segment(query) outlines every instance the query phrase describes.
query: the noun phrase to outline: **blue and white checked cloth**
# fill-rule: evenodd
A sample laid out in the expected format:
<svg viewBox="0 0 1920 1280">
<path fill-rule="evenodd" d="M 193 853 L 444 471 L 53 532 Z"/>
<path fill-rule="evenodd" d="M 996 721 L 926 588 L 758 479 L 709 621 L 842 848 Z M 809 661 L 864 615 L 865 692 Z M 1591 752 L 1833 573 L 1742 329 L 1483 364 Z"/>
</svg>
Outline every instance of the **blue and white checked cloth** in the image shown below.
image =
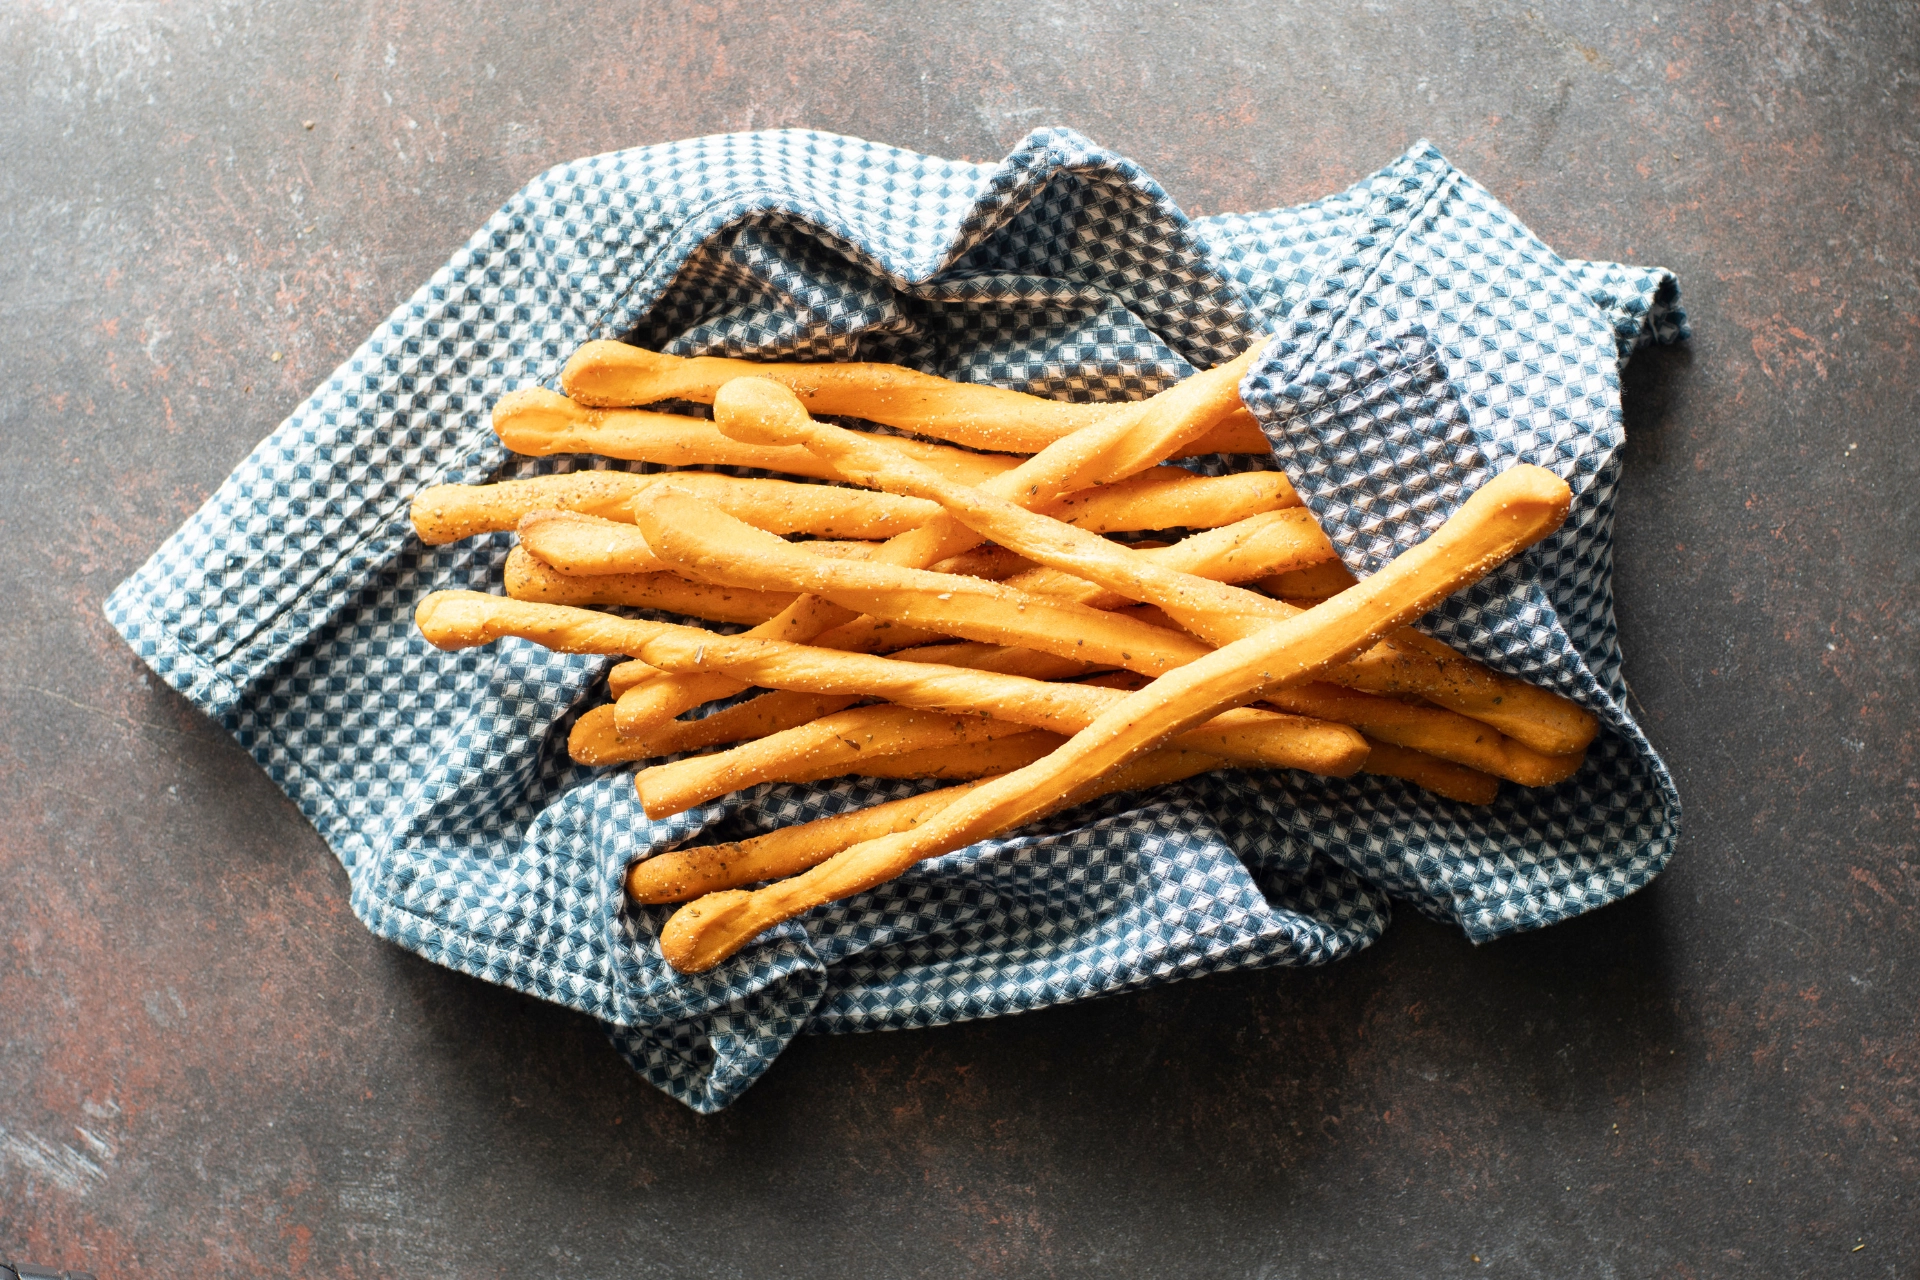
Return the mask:
<svg viewBox="0 0 1920 1280">
<path fill-rule="evenodd" d="M 1559 258 L 1424 142 L 1352 189 L 1300 208 L 1189 220 L 1139 167 L 1069 131 L 1040 130 L 999 165 L 962 164 L 812 131 L 767 131 L 640 148 L 561 165 L 528 184 L 289 417 L 105 605 L 110 621 L 154 670 L 233 733 L 313 822 L 349 871 L 353 909 L 372 931 L 433 961 L 593 1014 L 647 1079 L 702 1112 L 724 1107 L 752 1083 L 795 1034 L 919 1026 L 1022 1010 L 1227 968 L 1329 962 L 1371 942 L 1396 898 L 1481 940 L 1554 922 L 1629 894 L 1659 873 L 1673 849 L 1681 810 L 1670 776 L 1627 711 L 1610 597 L 1611 514 L 1622 434 L 1617 369 L 1638 345 L 1686 335 L 1666 272 Z M 1577 699 L 1607 725 L 1578 775 L 1550 790 L 1507 788 L 1490 811 L 1455 805 L 1393 780 L 1236 771 L 1106 801 L 923 865 L 890 886 L 789 922 L 713 973 L 683 978 L 664 964 L 655 939 L 667 911 L 627 905 L 620 884 L 629 861 L 689 840 L 739 837 L 917 790 L 920 784 L 858 781 L 762 787 L 657 823 L 640 813 L 629 774 L 574 767 L 564 747 L 576 715 L 604 697 L 604 662 L 515 641 L 452 655 L 431 649 L 410 625 L 415 602 L 436 588 L 497 588 L 509 535 L 427 549 L 410 533 L 408 502 L 422 486 L 566 469 L 588 461 L 512 459 L 489 430 L 490 405 L 512 387 L 552 383 L 580 342 L 614 336 L 674 352 L 886 361 L 1076 401 L 1135 398 L 1232 356 L 1263 332 L 1276 335 L 1242 390 L 1274 444 L 1274 463 L 1217 458 L 1196 467 L 1283 466 L 1352 569 L 1363 575 L 1425 535 L 1478 483 L 1516 458 L 1555 469 L 1577 495 L 1564 531 L 1421 624 L 1463 651 Z"/>
</svg>

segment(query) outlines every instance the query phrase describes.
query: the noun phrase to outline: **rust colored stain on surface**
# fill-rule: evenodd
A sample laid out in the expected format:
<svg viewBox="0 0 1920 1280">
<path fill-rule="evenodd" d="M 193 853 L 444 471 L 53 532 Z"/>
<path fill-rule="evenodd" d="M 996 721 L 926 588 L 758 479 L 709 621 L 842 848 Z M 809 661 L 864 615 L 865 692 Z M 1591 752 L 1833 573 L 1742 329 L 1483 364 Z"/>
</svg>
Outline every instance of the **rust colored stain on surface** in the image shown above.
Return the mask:
<svg viewBox="0 0 1920 1280">
<path fill-rule="evenodd" d="M 114 1276 L 619 1274 L 1472 1276 L 1912 1274 L 1920 1265 L 1920 1037 L 1915 663 L 1920 622 L 1912 408 L 1920 377 L 1917 13 L 1909 6 L 1405 6 L 700 4 L 593 12 L 543 3 L 352 9 L 190 2 L 162 9 L 111 2 L 0 14 L 0 358 L 6 450 L 0 453 L 0 885 L 0 1253 Z M 1690 807 L 1683 849 L 1654 889 L 1585 919 L 1479 950 L 1412 918 L 1358 960 L 1323 971 L 1232 975 L 1064 1010 L 932 1031 L 802 1041 L 735 1109 L 702 1120 L 650 1089 L 577 1017 L 431 967 L 372 940 L 346 910 L 345 876 L 293 807 L 224 735 L 150 677 L 105 626 L 98 604 L 296 402 L 526 178 L 573 156 L 722 130 L 801 124 L 969 159 L 994 159 L 1039 123 L 1068 124 L 1139 160 L 1193 213 L 1253 209 L 1326 195 L 1427 135 L 1562 252 L 1675 268 L 1697 338 L 1632 364 L 1616 575 L 1629 681 Z"/>
</svg>

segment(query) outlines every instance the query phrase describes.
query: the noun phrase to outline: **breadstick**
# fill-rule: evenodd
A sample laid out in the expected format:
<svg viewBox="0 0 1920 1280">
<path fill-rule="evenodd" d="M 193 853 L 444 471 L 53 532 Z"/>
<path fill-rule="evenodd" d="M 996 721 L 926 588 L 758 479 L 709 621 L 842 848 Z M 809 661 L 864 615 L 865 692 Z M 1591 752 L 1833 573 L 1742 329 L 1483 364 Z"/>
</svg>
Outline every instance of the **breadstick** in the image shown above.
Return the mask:
<svg viewBox="0 0 1920 1280">
<path fill-rule="evenodd" d="M 710 420 L 631 409 L 590 409 L 542 387 L 506 392 L 496 403 L 492 418 L 494 429 L 508 449 L 529 456 L 581 453 L 678 467 L 737 466 L 825 479 L 837 478 L 804 448 L 770 450 L 747 447 L 717 432 Z M 987 454 L 906 438 L 897 438 L 903 452 L 963 483 L 977 484 L 1018 464 L 1019 458 L 1002 454 Z"/>
<path fill-rule="evenodd" d="M 1087 663 L 1017 647 L 961 642 L 950 645 L 925 644 L 932 636 L 915 636 L 911 628 L 891 628 L 863 619 L 823 635 L 813 642 L 816 646 L 845 649 L 850 652 L 893 652 L 893 656 L 903 661 L 932 661 L 1047 679 L 1079 675 L 1096 668 Z M 620 700 L 629 689 L 658 673 L 657 669 L 633 659 L 616 665 L 607 676 L 611 696 Z M 993 652 L 998 658 L 975 661 L 961 655 L 976 652 Z M 934 656 L 935 652 L 947 649 L 955 651 L 954 657 Z M 859 643 L 849 642 L 855 632 L 863 633 Z"/>
<path fill-rule="evenodd" d="M 755 420 L 744 430 L 756 440 L 783 443 L 802 441 L 860 483 L 934 500 L 979 533 L 1044 565 L 1088 579 L 1129 598 L 1148 601 L 1167 611 L 1183 627 L 1220 646 L 1298 613 L 1295 607 L 1255 592 L 1175 570 L 1156 560 L 1023 509 L 981 489 L 955 485 L 889 450 L 884 443 L 791 413 L 776 421 Z M 1394 635 L 1388 652 L 1366 655 L 1358 674 L 1334 673 L 1335 680 L 1385 692 L 1412 692 L 1495 727 L 1549 755 L 1564 755 L 1584 749 L 1598 730 L 1598 721 L 1571 701 L 1491 670 L 1409 630 Z"/>
<path fill-rule="evenodd" d="M 559 574 L 576 577 L 657 573 L 671 568 L 651 551 L 639 530 L 629 522 L 563 511 L 533 511 L 522 517 L 517 526 L 521 545 L 534 557 Z M 877 543 L 815 539 L 804 544 L 809 553 L 836 558 L 863 559 L 871 555 Z"/>
<path fill-rule="evenodd" d="M 567 511 L 610 518 L 620 518 L 630 500 L 666 478 L 756 527 L 780 534 L 801 533 L 825 538 L 884 539 L 917 528 L 940 511 L 934 503 L 846 487 L 762 479 L 745 479 L 703 472 L 677 472 L 642 475 L 627 472 L 591 471 L 474 485 L 441 485 L 423 490 L 412 503 L 412 517 L 418 535 L 431 546 L 476 535 L 514 529 L 525 515 L 544 510 Z"/>
<path fill-rule="evenodd" d="M 972 715 L 951 715 L 883 704 L 851 708 L 717 752 L 653 766 L 635 774 L 635 784 L 645 812 L 655 818 L 680 812 L 723 795 L 768 781 L 793 782 L 816 780 L 854 772 L 886 756 L 923 752 L 955 754 L 958 748 L 1031 734 L 1031 727 Z"/>
<path fill-rule="evenodd" d="M 959 848 L 1019 824 L 1035 813 L 1070 800 L 1109 769 L 1228 708 L 1309 680 L 1408 622 L 1559 527 L 1572 501 L 1567 484 L 1546 470 L 1521 463 L 1500 474 L 1464 502 L 1437 531 L 1368 578 L 1313 610 L 1280 621 L 1161 677 L 1149 687 L 1127 696 L 1049 757 L 975 788 L 913 829 L 854 845 L 797 877 L 748 893 L 736 889 L 708 895 L 676 912 L 661 935 L 663 954 L 681 972 L 706 971 L 771 926 L 815 906 L 881 885 L 922 859 Z"/>
<path fill-rule="evenodd" d="M 1066 740 L 1062 735 L 1042 730 L 1031 730 L 992 740 L 958 747 L 946 745 L 890 754 L 864 753 L 843 772 L 855 776 L 906 779 L 975 779 L 1009 772 L 1043 758 Z M 808 782 L 817 778 L 797 779 Z"/>
<path fill-rule="evenodd" d="M 621 605 L 659 610 L 719 622 L 754 624 L 776 615 L 792 601 L 794 594 L 745 591 L 690 581 L 670 572 L 619 574 L 573 578 L 556 573 L 518 546 L 509 553 L 504 569 L 504 585 L 507 595 L 516 600 L 563 605 Z"/>
<path fill-rule="evenodd" d="M 1130 550 L 1166 568 L 1222 582 L 1236 583 L 1267 576 L 1298 565 L 1314 565 L 1335 553 L 1311 513 L 1299 507 L 1262 513 L 1223 527 L 1199 532 L 1169 546 L 1143 549 L 1136 544 Z M 1128 604 L 1128 598 L 1058 569 L 1037 567 L 1001 579 L 1013 588 L 1035 594 L 1060 597 L 1110 611 Z M 1018 553 L 999 549 L 1010 556 Z"/>
<path fill-rule="evenodd" d="M 655 686 L 673 680 L 698 688 L 704 682 L 720 690 L 694 703 L 696 705 L 740 691 L 746 687 L 727 677 L 706 675 L 662 676 L 657 669 L 636 660 L 617 664 L 607 675 L 611 695 L 620 702 L 619 711 L 622 734 L 642 734 L 661 722 L 644 707 L 635 708 L 636 699 L 626 699 L 627 692 L 656 677 Z M 918 645 L 945 638 L 938 633 L 878 619 L 863 617 L 825 632 L 811 642 L 814 646 L 856 653 L 882 653 Z M 647 686 L 638 697 L 644 699 L 655 687 Z"/>
<path fill-rule="evenodd" d="M 978 783 L 967 783 L 778 829 L 743 841 L 671 850 L 631 864 L 626 875 L 626 892 L 638 904 L 659 904 L 686 901 L 704 893 L 797 874 L 852 843 L 912 828 L 924 815 L 947 804 Z"/>
<path fill-rule="evenodd" d="M 1219 490 L 1214 479 L 1193 476 L 1168 481 L 1150 474 L 1097 491 L 1098 501 L 1079 502 L 1090 495 L 1075 495 L 1076 507 L 1063 514 L 1080 526 L 1104 532 L 1166 526 L 1154 523 L 1162 513 L 1176 523 L 1205 526 L 1211 519 L 1191 509 L 1196 503 L 1220 499 L 1218 523 L 1245 522 L 1249 510 L 1256 519 L 1273 487 L 1240 485 L 1230 490 Z M 670 567 L 656 557 L 640 531 L 629 521 L 563 510 L 534 510 L 522 516 L 516 526 L 523 545 L 536 557 L 560 573 L 577 576 L 657 572 Z M 1018 555 L 993 549 L 970 552 L 951 558 L 949 572 L 966 573 L 976 567 L 989 570 L 971 576 L 1004 576 L 1034 567 Z M 804 549 L 814 554 L 853 559 L 870 559 L 881 544 L 820 539 L 807 542 Z M 690 491 L 725 495 L 731 486 L 715 485 L 705 473 L 675 473 L 676 480 L 691 481 Z M 635 495 L 641 501 L 658 483 Z M 715 504 L 726 510 L 725 499 Z"/>
<path fill-rule="evenodd" d="M 1198 476 L 1174 466 L 1157 466 L 1112 484 L 1069 494 L 1043 508 L 1046 515 L 1096 533 L 1179 528 L 1211 528 L 1231 524 L 1263 512 L 1301 506 L 1285 474 L 1275 471 L 1254 471 L 1215 477 Z"/>
<path fill-rule="evenodd" d="M 926 815 L 948 805 L 978 783 L 968 783 L 780 829 L 742 841 L 672 850 L 633 864 L 627 873 L 626 890 L 634 902 L 658 904 L 686 901 L 706 893 L 799 874 L 852 844 L 912 828 Z M 1197 752 L 1167 746 L 1144 754 L 1103 778 L 1100 794 L 1110 794 L 1178 781 L 1229 763 Z M 1099 798 L 1088 793 L 1081 802 Z"/>
<path fill-rule="evenodd" d="M 609 704 L 592 708 L 580 717 L 569 737 L 569 755 L 578 764 L 600 766 L 639 761 L 772 734 L 839 712 L 860 699 L 849 695 L 823 695 L 799 692 L 769 692 L 693 721 L 675 720 L 644 739 L 622 738 L 613 728 L 614 707 Z"/>
<path fill-rule="evenodd" d="M 1323 682 L 1311 682 L 1270 695 L 1260 704 L 1298 716 L 1348 725 L 1361 731 L 1372 742 L 1383 742 L 1421 753 L 1457 766 L 1529 787 L 1555 785 L 1576 771 L 1584 761 L 1584 751 L 1555 756 L 1542 754 L 1486 725 L 1446 709 L 1358 691 Z M 1144 687 L 1147 681 L 1131 672 L 1095 676 L 1085 682 L 1099 687 L 1131 691 Z"/>
<path fill-rule="evenodd" d="M 1371 739 L 1414 750 L 1524 786 L 1535 787 L 1555 785 L 1575 773 L 1584 761 L 1584 750 L 1555 756 L 1540 753 L 1484 724 L 1444 708 L 1415 704 L 1346 689 L 1325 682 L 1310 682 L 1265 697 L 1264 704 L 1295 715 L 1332 720 L 1355 727 Z"/>
<path fill-rule="evenodd" d="M 1168 390 L 1066 435 L 1010 471 L 987 481 L 982 489 L 1022 505 L 1041 506 L 1081 489 L 1117 482 L 1161 462 L 1200 435 L 1207 425 L 1238 408 L 1238 383 L 1264 342 L 1257 342 L 1232 362 L 1192 376 Z M 702 677 L 687 679 L 661 677 L 623 693 L 623 723 L 636 727 L 662 722 L 709 700 L 737 693 L 740 687 Z M 805 421 L 807 413 L 790 390 L 761 378 L 740 377 L 725 385 L 733 390 L 715 396 L 716 423 L 730 416 L 740 426 L 729 434 L 750 441 L 754 422 L 764 418 L 773 426 L 793 415 Z M 874 560 L 918 569 L 973 548 L 983 540 L 945 514 L 923 527 L 889 541 Z M 827 601 L 805 596 L 779 616 L 750 634 L 804 643 L 852 619 L 853 612 Z"/>
<path fill-rule="evenodd" d="M 1335 557 L 1319 563 L 1294 570 L 1279 571 L 1260 580 L 1257 585 L 1269 594 L 1279 598 L 1317 600 L 1334 595 L 1358 581 L 1344 564 Z"/>
<path fill-rule="evenodd" d="M 726 381 L 746 376 L 771 379 L 793 390 L 814 414 L 854 417 L 978 448 L 1032 454 L 1081 428 L 1136 409 L 1138 404 L 1071 404 L 979 384 L 959 383 L 894 365 L 865 363 L 810 364 L 764 363 L 716 357 L 677 358 L 612 341 L 585 343 L 568 362 L 561 379 L 568 396 L 581 406 L 627 406 L 678 400 L 710 404 Z M 1213 419 L 1219 426 L 1191 452 L 1267 452 L 1270 445 L 1236 398 Z"/>
<path fill-rule="evenodd" d="M 1444 798 L 1481 806 L 1490 805 L 1497 797 L 1500 782 L 1497 778 L 1466 766 L 1448 762 L 1420 751 L 1369 738 L 1370 753 L 1362 772 L 1370 775 L 1401 778 Z"/>
<path fill-rule="evenodd" d="M 417 534 L 428 545 L 441 545 L 477 535 L 514 529 L 522 517 L 536 510 L 562 510 L 606 517 L 623 516 L 632 497 L 659 478 L 622 471 L 595 470 L 504 481 L 483 485 L 435 485 L 421 491 L 412 502 L 410 515 Z"/>
</svg>

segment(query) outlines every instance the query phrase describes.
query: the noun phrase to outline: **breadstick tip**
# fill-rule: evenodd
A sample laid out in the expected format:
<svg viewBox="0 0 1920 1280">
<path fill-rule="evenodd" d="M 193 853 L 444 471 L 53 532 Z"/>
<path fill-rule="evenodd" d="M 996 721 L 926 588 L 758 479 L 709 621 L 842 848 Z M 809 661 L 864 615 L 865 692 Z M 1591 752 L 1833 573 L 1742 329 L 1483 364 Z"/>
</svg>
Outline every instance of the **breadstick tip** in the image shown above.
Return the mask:
<svg viewBox="0 0 1920 1280">
<path fill-rule="evenodd" d="M 813 424 L 804 406 L 794 392 L 783 384 L 760 377 L 733 378 L 720 386 L 713 401 L 714 423 L 721 433 L 737 441 L 765 446 L 802 445 L 808 437 Z"/>
<path fill-rule="evenodd" d="M 663 372 L 682 362 L 681 358 L 658 353 L 617 341 L 595 340 L 582 345 L 567 362 L 561 374 L 561 385 L 567 395 L 580 403 L 601 405 L 620 402 L 617 383 L 625 377 Z"/>
<path fill-rule="evenodd" d="M 488 643 L 487 624 L 493 597 L 477 592 L 449 590 L 430 593 L 416 606 L 415 621 L 422 635 L 437 648 L 450 651 Z"/>
<path fill-rule="evenodd" d="M 1550 525 L 1549 531 L 1559 526 L 1570 509 L 1572 497 L 1568 483 L 1551 471 L 1533 464 L 1521 463 L 1502 471 L 1467 500 L 1480 499 L 1480 505 L 1498 505 L 1523 516 L 1537 510 L 1539 520 Z"/>
<path fill-rule="evenodd" d="M 724 960 L 768 926 L 751 911 L 752 893 L 736 889 L 710 893 L 680 908 L 670 918 L 659 936 L 663 955 L 676 971 L 683 974 L 702 973 Z"/>
<path fill-rule="evenodd" d="M 588 422 L 588 411 L 568 398 L 544 387 L 535 386 L 517 389 L 502 395 L 496 403 L 492 415 L 492 424 L 497 435 L 513 451 L 537 456 L 554 451 L 555 440 Z"/>
</svg>

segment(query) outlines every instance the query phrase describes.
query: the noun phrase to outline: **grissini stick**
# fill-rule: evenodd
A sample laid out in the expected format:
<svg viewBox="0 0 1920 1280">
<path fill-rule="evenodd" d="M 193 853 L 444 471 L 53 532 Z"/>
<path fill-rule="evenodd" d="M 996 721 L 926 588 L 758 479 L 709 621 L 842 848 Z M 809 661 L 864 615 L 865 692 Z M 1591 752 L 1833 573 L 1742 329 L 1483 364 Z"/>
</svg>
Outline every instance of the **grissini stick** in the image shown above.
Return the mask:
<svg viewBox="0 0 1920 1280">
<path fill-rule="evenodd" d="M 639 607 L 695 617 L 715 622 L 755 624 L 775 615 L 795 598 L 793 594 L 744 591 L 690 581 L 671 572 L 635 573 L 573 578 L 555 572 L 519 546 L 508 554 L 503 573 L 506 595 L 517 600 L 576 606 L 607 605 Z"/>
<path fill-rule="evenodd" d="M 535 387 L 508 392 L 497 401 L 491 418 L 496 433 L 511 451 L 528 456 L 580 453 L 677 467 L 736 466 L 825 479 L 838 478 L 802 448 L 771 450 L 746 447 L 718 432 L 708 419 L 640 410 L 587 408 L 547 389 Z M 896 436 L 901 448 L 915 459 L 965 483 L 978 483 L 1017 465 L 1022 459 L 1004 454 L 988 454 Z"/>
<path fill-rule="evenodd" d="M 885 778 L 963 780 L 1003 774 L 1041 759 L 1065 741 L 1061 735 L 1041 730 L 1027 730 L 956 748 L 948 745 L 850 760 L 845 775 Z M 818 780 L 809 776 L 796 781 Z"/>
<path fill-rule="evenodd" d="M 589 709 L 576 722 L 569 739 L 569 753 L 574 762 L 595 767 L 645 760 L 774 734 L 841 711 L 860 699 L 849 695 L 824 695 L 796 692 L 770 692 L 693 721 L 673 720 L 645 739 L 623 738 L 614 730 L 612 705 L 606 704 Z"/>
<path fill-rule="evenodd" d="M 711 405 L 720 387 L 738 376 L 765 376 L 793 389 L 815 414 L 854 417 L 982 449 L 1032 454 L 1085 426 L 1137 410 L 1138 402 L 1115 404 L 1073 404 L 978 384 L 956 382 L 893 365 L 855 362 L 826 364 L 762 363 L 719 357 L 675 357 L 608 340 L 585 343 L 563 369 L 561 384 L 578 406 L 640 406 L 674 399 Z M 1185 452 L 1191 455 L 1221 452 L 1267 453 L 1270 445 L 1236 397 L 1212 419 L 1212 427 Z"/>
<path fill-rule="evenodd" d="M 742 841 L 673 850 L 632 864 L 625 879 L 628 893 L 637 903 L 656 904 L 686 901 L 706 893 L 799 874 L 852 844 L 911 828 L 979 783 L 969 783 L 780 829 Z M 1164 747 L 1145 753 L 1104 777 L 1096 790 L 1083 795 L 1082 802 L 1109 794 L 1161 785 L 1222 767 L 1231 767 L 1231 762 L 1180 747 Z"/>
<path fill-rule="evenodd" d="M 1436 532 L 1362 582 L 1314 609 L 1276 623 L 1162 676 L 1145 689 L 1128 695 L 1050 756 L 971 790 L 912 829 L 854 845 L 800 875 L 751 892 L 732 890 L 708 895 L 676 911 L 661 934 L 663 954 L 681 972 L 702 972 L 723 961 L 768 928 L 807 910 L 884 884 L 918 862 L 1018 826 L 1036 814 L 1068 802 L 1112 768 L 1229 708 L 1310 680 L 1408 622 L 1561 526 L 1572 500 L 1567 484 L 1545 469 L 1522 464 L 1501 473 L 1465 501 Z"/>
<path fill-rule="evenodd" d="M 1003 760 L 980 763 L 975 749 L 1018 738 L 1022 754 L 1038 740 L 1032 727 L 971 715 L 951 715 L 894 705 L 880 704 L 849 709 L 716 753 L 698 755 L 640 770 L 634 776 L 635 789 L 649 818 L 667 816 L 742 789 L 766 783 L 815 781 L 844 775 L 973 778 L 1014 767 Z M 1018 763 L 1042 756 L 1062 741 L 1061 735 L 1039 732 L 1045 744 Z"/>
<path fill-rule="evenodd" d="M 1500 782 L 1497 778 L 1466 766 L 1443 760 L 1421 751 L 1369 738 L 1370 753 L 1362 772 L 1374 776 L 1393 777 L 1412 782 L 1423 789 L 1447 799 L 1478 806 L 1490 805 L 1497 797 Z"/>
<path fill-rule="evenodd" d="M 565 511 L 534 511 L 522 517 L 517 526 L 521 546 L 549 568 L 561 574 L 578 577 L 659 572 L 672 569 L 652 552 L 640 531 L 629 522 Z M 805 543 L 812 554 L 851 559 L 867 559 L 880 544 L 876 542 L 814 539 Z"/>
<path fill-rule="evenodd" d="M 486 533 L 514 530 L 525 515 L 540 511 L 564 511 L 621 519 L 633 498 L 665 479 L 702 495 L 749 524 L 779 534 L 799 533 L 829 539 L 890 539 L 939 515 L 938 505 L 857 488 L 769 479 L 743 478 L 704 472 L 671 472 L 646 475 L 609 471 L 587 471 L 474 485 L 436 485 L 419 492 L 410 513 L 417 533 L 427 545 L 439 545 Z"/>
<path fill-rule="evenodd" d="M 570 741 L 570 753 L 577 763 L 595 765 L 625 763 L 761 737 L 801 725 L 844 708 L 859 700 L 851 695 L 827 695 L 786 691 L 766 693 L 696 720 L 673 720 L 642 738 L 620 737 L 615 728 L 615 706 L 603 705 L 586 712 L 577 723 Z M 1085 673 L 1086 664 L 1018 648 L 962 642 L 914 647 L 895 654 L 896 661 L 932 663 L 1051 681 Z"/>
<path fill-rule="evenodd" d="M 1240 526 L 1265 514 L 1275 515 L 1275 488 L 1264 479 L 1274 473 L 1250 473 L 1258 483 L 1241 483 L 1246 477 L 1189 477 L 1168 483 L 1153 477 L 1137 477 L 1075 498 L 1088 499 L 1052 514 L 1096 533 L 1183 527 Z M 558 572 L 577 576 L 657 572 L 668 567 L 657 558 L 640 531 L 627 520 L 566 510 L 533 510 L 521 516 L 516 527 L 527 550 Z M 635 501 L 642 502 L 663 483 L 690 479 L 693 491 L 721 495 L 724 510 L 729 487 L 715 485 L 707 473 L 671 473 L 648 478 L 654 483 L 636 491 Z M 817 539 L 806 544 L 812 553 L 859 559 L 871 558 L 882 544 Z M 1005 564 L 1010 573 L 1034 568 L 1013 554 L 969 553 L 949 559 L 961 562 L 946 572 L 968 572 L 972 562 Z M 1331 556 L 1332 549 L 1319 534 L 1319 546 L 1303 545 L 1277 563 L 1287 567 L 1318 551 Z M 858 498 L 815 499 L 813 508 L 835 512 L 862 509 Z M 1264 528 L 1300 528 L 1305 512 L 1295 509 L 1289 522 Z M 752 505 L 741 518 L 751 524 L 764 507 Z M 783 508 L 779 522 L 793 523 Z M 1256 566 L 1249 564 L 1245 571 L 1253 577 Z"/>
</svg>

